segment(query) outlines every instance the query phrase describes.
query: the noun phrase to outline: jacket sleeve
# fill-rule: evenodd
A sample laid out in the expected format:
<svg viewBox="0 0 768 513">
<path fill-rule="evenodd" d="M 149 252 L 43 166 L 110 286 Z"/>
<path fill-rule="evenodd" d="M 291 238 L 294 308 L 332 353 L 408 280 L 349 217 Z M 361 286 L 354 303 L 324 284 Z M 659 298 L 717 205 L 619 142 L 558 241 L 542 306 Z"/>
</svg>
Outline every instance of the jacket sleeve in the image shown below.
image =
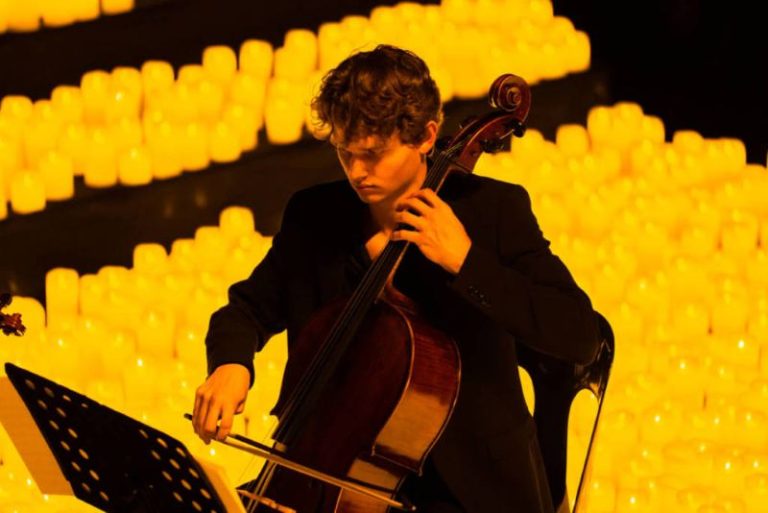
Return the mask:
<svg viewBox="0 0 768 513">
<path fill-rule="evenodd" d="M 449 288 L 526 344 L 540 352 L 575 363 L 586 364 L 592 361 L 598 349 L 598 333 L 597 322 L 589 298 L 578 286 L 562 261 L 550 251 L 548 242 L 543 236 L 531 208 L 530 196 L 522 186 L 508 185 L 504 189 L 498 210 L 496 251 L 473 244 L 459 273 L 449 280 Z"/>
<path fill-rule="evenodd" d="M 299 239 L 297 231 L 298 221 L 298 209 L 294 195 L 289 202 L 284 212 L 280 231 L 274 236 L 270 250 L 247 279 L 233 284 L 228 291 L 228 304 L 216 311 L 211 317 L 205 341 L 206 346 L 208 373 L 212 373 L 218 366 L 228 363 L 236 363 L 244 365 L 250 372 L 252 386 L 254 378 L 253 356 L 255 352 L 260 350 L 273 335 L 285 330 L 288 314 L 285 294 L 287 279 L 287 263 L 292 261 L 288 255 L 295 253 Z"/>
</svg>

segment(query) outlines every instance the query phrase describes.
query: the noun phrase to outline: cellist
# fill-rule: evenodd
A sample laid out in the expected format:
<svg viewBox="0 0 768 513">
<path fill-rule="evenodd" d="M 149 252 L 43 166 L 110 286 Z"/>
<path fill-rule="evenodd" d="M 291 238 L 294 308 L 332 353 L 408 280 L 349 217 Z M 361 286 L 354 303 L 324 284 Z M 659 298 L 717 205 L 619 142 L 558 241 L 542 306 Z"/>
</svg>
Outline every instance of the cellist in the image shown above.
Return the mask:
<svg viewBox="0 0 768 513">
<path fill-rule="evenodd" d="M 422 513 L 553 512 L 552 505 L 534 424 L 523 397 L 514 344 L 526 344 L 543 353 L 578 363 L 590 363 L 598 346 L 597 326 L 590 302 L 559 258 L 552 254 L 532 212 L 529 196 L 523 187 L 469 174 L 450 174 L 439 195 L 422 187 L 442 119 L 439 92 L 425 63 L 413 53 L 383 44 L 375 49 L 350 56 L 326 75 L 312 106 L 320 122 L 329 128 L 328 140 L 334 147 L 347 179 L 319 185 L 296 193 L 289 201 L 270 251 L 249 277 L 229 288 L 229 303 L 212 315 L 206 340 L 209 375 L 196 391 L 193 418 L 194 431 L 206 442 L 228 436 L 234 414 L 242 412 L 253 378 L 253 357 L 275 333 L 288 329 L 289 359 L 291 340 L 317 308 L 337 297 L 350 292 L 390 239 L 413 243 L 384 291 L 409 297 L 433 324 L 451 335 L 459 347 L 462 368 L 459 397 L 447 427 L 429 455 L 422 475 L 407 478 L 402 490 Z"/>
</svg>

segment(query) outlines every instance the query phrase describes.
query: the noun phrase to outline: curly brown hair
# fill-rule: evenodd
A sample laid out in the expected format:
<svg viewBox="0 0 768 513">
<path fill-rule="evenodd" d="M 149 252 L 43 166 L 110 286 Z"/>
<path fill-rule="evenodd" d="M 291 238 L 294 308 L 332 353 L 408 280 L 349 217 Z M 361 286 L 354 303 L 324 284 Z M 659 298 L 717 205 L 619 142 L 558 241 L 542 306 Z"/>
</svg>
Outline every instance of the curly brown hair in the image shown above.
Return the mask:
<svg viewBox="0 0 768 513">
<path fill-rule="evenodd" d="M 339 138 L 338 143 L 344 144 L 362 137 L 373 136 L 388 138 L 397 130 L 401 141 L 406 144 L 418 144 L 426 138 L 426 125 L 430 121 L 442 122 L 442 114 L 439 91 L 424 61 L 412 52 L 388 45 L 380 45 L 371 51 L 357 53 L 347 58 L 324 76 L 318 95 L 312 100 L 311 108 L 319 126 L 330 130 L 329 134 Z"/>
</svg>

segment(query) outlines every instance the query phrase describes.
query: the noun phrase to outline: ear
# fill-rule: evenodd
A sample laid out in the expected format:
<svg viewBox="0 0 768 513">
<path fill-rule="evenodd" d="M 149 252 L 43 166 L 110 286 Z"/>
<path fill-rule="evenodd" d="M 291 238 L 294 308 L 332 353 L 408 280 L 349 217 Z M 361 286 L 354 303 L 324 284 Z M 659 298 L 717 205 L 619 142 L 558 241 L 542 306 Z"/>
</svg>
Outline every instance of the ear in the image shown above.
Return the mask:
<svg viewBox="0 0 768 513">
<path fill-rule="evenodd" d="M 438 129 L 438 125 L 436 121 L 430 120 L 425 127 L 426 131 L 426 138 L 419 144 L 418 149 L 419 153 L 426 155 L 430 152 L 434 145 L 436 141 Z"/>
</svg>

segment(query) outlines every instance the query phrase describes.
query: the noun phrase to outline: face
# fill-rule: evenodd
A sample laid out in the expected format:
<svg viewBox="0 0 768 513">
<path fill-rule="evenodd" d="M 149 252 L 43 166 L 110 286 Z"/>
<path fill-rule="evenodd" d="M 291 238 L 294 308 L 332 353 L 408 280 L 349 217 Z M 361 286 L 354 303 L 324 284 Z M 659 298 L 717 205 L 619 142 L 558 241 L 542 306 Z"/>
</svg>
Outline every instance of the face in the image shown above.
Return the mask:
<svg viewBox="0 0 768 513">
<path fill-rule="evenodd" d="M 425 142 L 418 144 L 405 144 L 400 139 L 399 134 L 396 132 L 386 139 L 374 136 L 369 136 L 352 141 L 345 145 L 336 144 L 332 136 L 331 143 L 335 146 L 340 162 L 351 185 L 363 202 L 370 204 L 381 203 L 392 203 L 408 191 L 419 189 L 426 176 L 426 163 L 422 156 L 428 152 L 434 142 L 434 136 L 430 136 Z"/>
</svg>

